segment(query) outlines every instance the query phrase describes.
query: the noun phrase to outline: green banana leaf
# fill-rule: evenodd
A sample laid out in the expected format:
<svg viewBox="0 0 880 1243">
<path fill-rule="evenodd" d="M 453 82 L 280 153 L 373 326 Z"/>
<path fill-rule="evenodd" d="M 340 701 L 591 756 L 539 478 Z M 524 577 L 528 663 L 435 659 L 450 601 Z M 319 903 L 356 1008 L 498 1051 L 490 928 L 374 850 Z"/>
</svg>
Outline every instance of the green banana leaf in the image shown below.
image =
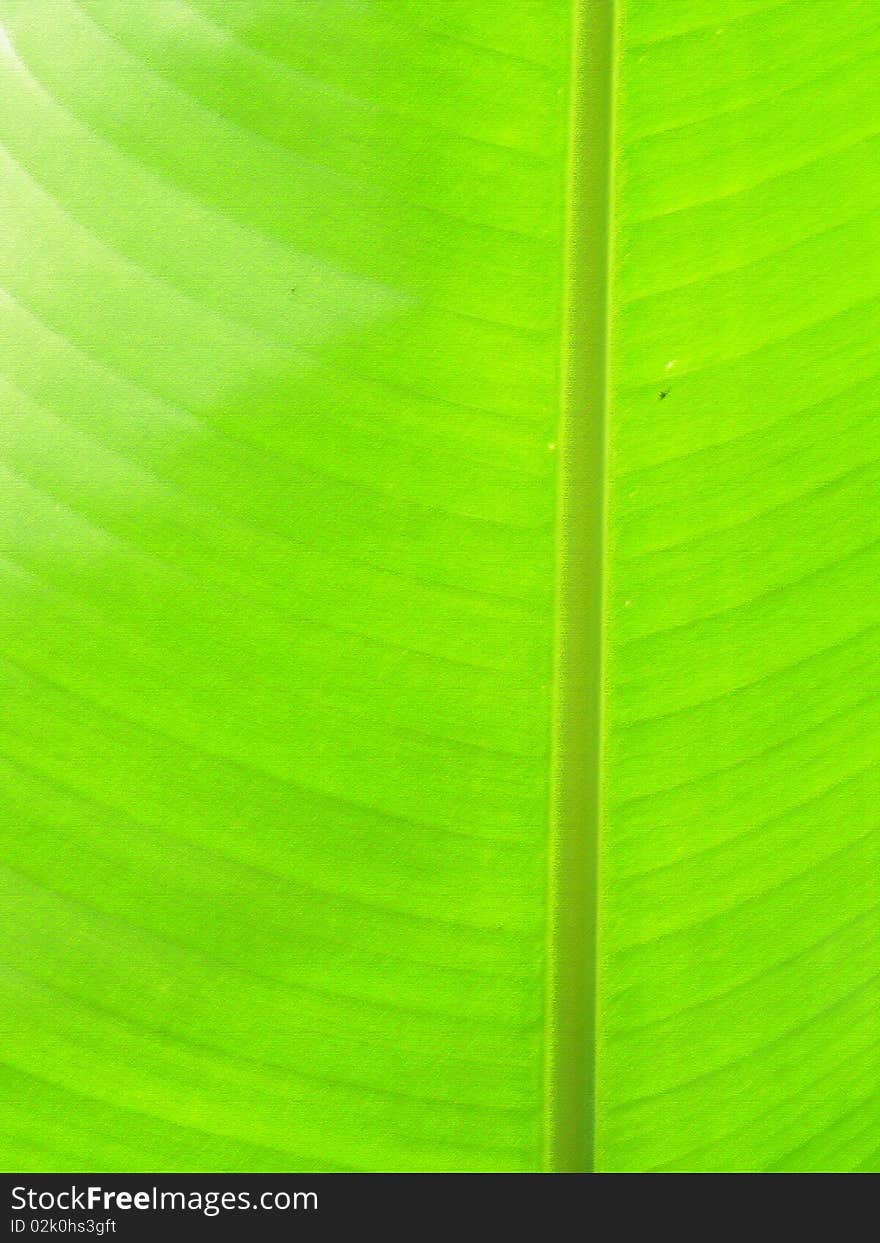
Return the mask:
<svg viewBox="0 0 880 1243">
<path fill-rule="evenodd" d="M 880 1170 L 880 422 L 877 354 L 880 337 L 880 12 L 866 0 L 0 0 L 0 772 L 0 1168 L 33 1171 Z"/>
</svg>

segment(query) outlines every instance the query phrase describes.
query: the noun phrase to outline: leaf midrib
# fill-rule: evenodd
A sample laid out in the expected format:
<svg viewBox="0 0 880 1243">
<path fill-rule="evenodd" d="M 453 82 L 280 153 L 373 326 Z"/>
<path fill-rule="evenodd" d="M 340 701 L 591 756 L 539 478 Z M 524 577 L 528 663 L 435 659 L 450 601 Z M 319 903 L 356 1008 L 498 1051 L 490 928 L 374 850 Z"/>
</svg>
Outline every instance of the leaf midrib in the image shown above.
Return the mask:
<svg viewBox="0 0 880 1243">
<path fill-rule="evenodd" d="M 547 1009 L 545 1087 L 545 1169 L 557 1172 L 581 1172 L 593 1169 L 595 1084 L 599 834 L 601 800 L 603 621 L 605 550 L 605 472 L 609 366 L 609 290 L 612 242 L 611 228 L 615 18 L 615 0 L 574 0 L 573 11 L 563 328 L 558 453 L 557 568 L 553 746 L 550 813 Z"/>
</svg>

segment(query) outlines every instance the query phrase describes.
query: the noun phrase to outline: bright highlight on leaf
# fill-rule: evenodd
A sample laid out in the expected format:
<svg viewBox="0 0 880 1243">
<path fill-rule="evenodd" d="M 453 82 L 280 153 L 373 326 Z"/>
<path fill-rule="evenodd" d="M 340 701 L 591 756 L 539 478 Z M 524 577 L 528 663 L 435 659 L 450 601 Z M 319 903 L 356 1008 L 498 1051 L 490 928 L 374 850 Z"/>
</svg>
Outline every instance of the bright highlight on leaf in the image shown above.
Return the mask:
<svg viewBox="0 0 880 1243">
<path fill-rule="evenodd" d="M 880 1170 L 880 865 L 877 689 L 880 672 L 880 423 L 876 413 L 880 318 L 880 32 L 874 0 L 180 0 L 0 0 L 0 756 L 0 1168 L 31 1171 Z"/>
</svg>

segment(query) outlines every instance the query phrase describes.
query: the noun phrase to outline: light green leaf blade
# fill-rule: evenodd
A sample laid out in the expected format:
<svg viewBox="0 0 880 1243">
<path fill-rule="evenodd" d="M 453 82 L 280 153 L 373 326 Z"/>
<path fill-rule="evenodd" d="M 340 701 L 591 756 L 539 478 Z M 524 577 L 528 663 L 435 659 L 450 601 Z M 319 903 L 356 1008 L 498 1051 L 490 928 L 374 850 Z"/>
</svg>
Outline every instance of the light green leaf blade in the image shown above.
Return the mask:
<svg viewBox="0 0 880 1243">
<path fill-rule="evenodd" d="M 608 458 L 605 775 L 600 871 L 597 1161 L 611 1170 L 876 1170 L 880 1161 L 880 835 L 878 829 L 880 490 L 877 347 L 880 336 L 880 106 L 877 7 L 864 2 L 638 4 L 618 7 L 612 363 Z"/>
<path fill-rule="evenodd" d="M 2 825 L 4 1164 L 71 1169 L 532 1169 L 542 1164 L 549 721 L 552 692 L 555 440 L 558 402 L 569 36 L 566 6 L 535 4 L 518 22 L 493 2 L 447 11 L 431 4 L 4 1 L 3 116 L 3 802 Z"/>
<path fill-rule="evenodd" d="M 785 2 L 490 0 L 290 0 L 2 0 L 2 483 L 0 911 L 2 941 L 0 1164 L 9 1169 L 876 1169 L 880 861 L 876 830 L 878 229 L 876 23 L 869 0 Z"/>
</svg>

